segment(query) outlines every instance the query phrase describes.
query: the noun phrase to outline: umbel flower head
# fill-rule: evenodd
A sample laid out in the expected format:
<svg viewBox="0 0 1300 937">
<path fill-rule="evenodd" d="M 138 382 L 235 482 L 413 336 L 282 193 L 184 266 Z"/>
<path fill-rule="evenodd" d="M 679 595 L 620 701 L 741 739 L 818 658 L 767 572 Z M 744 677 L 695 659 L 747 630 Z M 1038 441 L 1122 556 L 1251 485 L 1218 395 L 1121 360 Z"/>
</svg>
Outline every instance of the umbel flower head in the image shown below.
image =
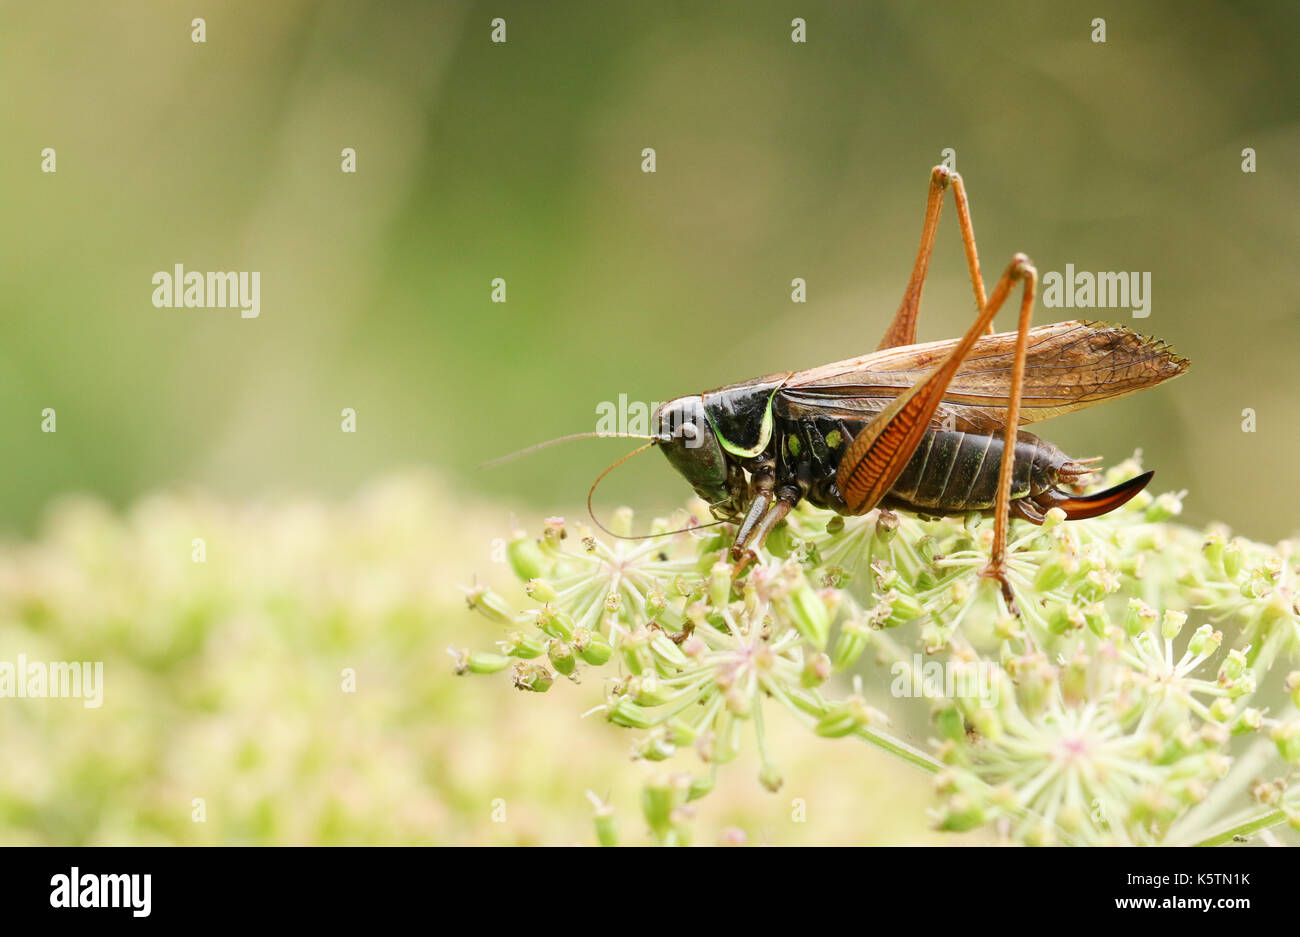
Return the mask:
<svg viewBox="0 0 1300 937">
<path fill-rule="evenodd" d="M 1012 529 L 1008 567 L 1018 615 L 980 573 L 988 563 L 993 523 L 985 518 L 925 519 L 879 510 L 851 519 L 801 505 L 771 536 L 758 561 L 738 579 L 728 557 L 731 527 L 704 527 L 700 502 L 683 517 L 654 521 L 655 539 L 606 539 L 552 517 L 538 537 L 516 532 L 507 551 L 527 602 L 523 608 L 482 586 L 466 587 L 468 604 L 498 626 L 496 652 L 452 651 L 459 673 L 508 671 L 518 689 L 544 693 L 560 677 L 579 682 L 594 670 L 604 679 L 590 712 L 638 733 L 634 754 L 645 762 L 688 766 L 652 779 L 641 802 L 648 829 L 660 843 L 688 843 L 690 803 L 712 790 L 718 772 L 752 739 L 760 758 L 759 783 L 780 789 L 779 753 L 768 751 L 763 713 L 775 704 L 821 737 L 858 737 L 936 776 L 939 801 L 931 819 L 939 829 L 961 831 L 987 826 L 995 836 L 1027 843 L 1190 843 L 1240 828 L 1255 832 L 1298 820 L 1300 806 L 1285 782 L 1300 753 L 1300 673 L 1288 677 L 1276 663 L 1300 650 L 1296 571 L 1289 545 L 1272 548 L 1174 524 L 1182 498 L 1142 494 L 1115 514 L 1067 524 L 1057 510 L 1040 528 L 1017 522 Z M 889 715 L 867 704 L 862 687 L 889 684 L 900 708 L 929 707 L 936 733 L 928 743 L 914 744 L 891 732 Z M 611 806 L 597 803 L 598 838 L 612 841 Z M 630 535 L 632 512 L 620 509 L 611 529 Z M 1109 473 L 1107 484 L 1138 470 L 1132 460 Z M 1275 780 L 1261 786 L 1259 771 L 1271 763 Z M 1239 759 L 1253 775 L 1232 771 Z"/>
</svg>

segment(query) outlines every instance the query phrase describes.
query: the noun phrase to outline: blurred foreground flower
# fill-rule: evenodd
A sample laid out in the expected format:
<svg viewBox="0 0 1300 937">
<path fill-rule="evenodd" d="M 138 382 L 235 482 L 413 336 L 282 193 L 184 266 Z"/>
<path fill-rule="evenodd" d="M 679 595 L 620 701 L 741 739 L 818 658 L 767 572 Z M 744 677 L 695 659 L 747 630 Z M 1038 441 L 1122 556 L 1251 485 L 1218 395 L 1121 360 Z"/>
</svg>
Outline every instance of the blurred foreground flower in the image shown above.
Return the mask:
<svg viewBox="0 0 1300 937">
<path fill-rule="evenodd" d="M 782 786 L 778 752 L 769 752 L 763 723 L 768 706 L 781 706 L 823 738 L 856 737 L 933 774 L 939 799 L 932 821 L 941 830 L 964 831 L 987 825 L 999 836 L 1026 843 L 1217 843 L 1300 823 L 1300 799 L 1287 784 L 1300 758 L 1300 673 L 1286 674 L 1280 662 L 1300 652 L 1300 594 L 1291 543 L 1272 548 L 1178 525 L 1181 496 L 1143 494 L 1110 516 L 1066 524 L 1056 510 L 1041 528 L 1015 523 L 1009 569 L 1021 616 L 1010 615 L 997 589 L 979 574 L 987 563 L 993 523 L 977 518 L 925 520 L 878 510 L 850 519 L 802 506 L 773 534 L 760 561 L 737 582 L 727 558 L 731 528 L 705 528 L 702 503 L 684 517 L 654 521 L 653 532 L 687 529 L 650 540 L 604 540 L 553 517 L 538 538 L 517 531 L 508 552 L 528 602 L 521 604 L 480 586 L 466 587 L 468 604 L 500 628 L 495 652 L 452 651 L 458 673 L 508 670 L 519 689 L 543 693 L 557 680 L 603 679 L 597 711 L 613 724 L 638 731 L 635 757 L 664 767 L 646 785 L 641 805 L 648 830 L 659 843 L 689 843 L 691 803 L 712 790 L 720 771 L 751 737 L 760 756 L 759 783 L 773 792 Z M 892 732 L 888 715 L 867 703 L 862 687 L 888 683 L 899 707 L 928 706 L 935 734 L 925 748 Z M 617 841 L 611 806 L 595 800 L 599 842 Z M 1132 459 L 1108 473 L 1107 485 L 1140 470 Z M 632 513 L 622 508 L 612 529 L 629 535 Z"/>
</svg>

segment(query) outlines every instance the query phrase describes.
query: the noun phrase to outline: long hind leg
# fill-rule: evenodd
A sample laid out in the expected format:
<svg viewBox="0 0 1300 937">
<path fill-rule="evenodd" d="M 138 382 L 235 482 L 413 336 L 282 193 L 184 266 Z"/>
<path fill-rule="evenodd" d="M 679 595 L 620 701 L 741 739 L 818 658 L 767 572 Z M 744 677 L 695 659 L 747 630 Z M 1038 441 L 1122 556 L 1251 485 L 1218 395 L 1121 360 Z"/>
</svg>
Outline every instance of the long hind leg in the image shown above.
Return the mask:
<svg viewBox="0 0 1300 937">
<path fill-rule="evenodd" d="M 1017 253 L 998 281 L 986 304 L 968 330 L 936 365 L 913 385 L 900 393 L 859 431 L 845 451 L 836 472 L 836 487 L 849 515 L 862 515 L 880 503 L 904 469 L 926 431 L 952 379 L 1018 281 L 1027 280 L 1027 291 L 1031 305 L 1035 272 L 1027 257 Z M 1022 370 L 1026 335 L 1021 335 Z"/>
<path fill-rule="evenodd" d="M 959 174 L 942 166 L 936 166 L 932 170 L 922 235 L 917 257 L 902 301 L 877 350 L 912 344 L 916 342 L 916 329 L 921 295 L 931 256 L 940 217 L 945 189 L 952 187 L 962 240 L 978 311 L 984 310 L 987 300 L 980 268 L 968 201 L 963 180 Z M 995 326 L 990 322 L 986 330 L 991 334 Z"/>
<path fill-rule="evenodd" d="M 1006 564 L 1006 549 L 1011 509 L 1011 491 L 1015 451 L 1028 342 L 1037 278 L 1037 271 L 1026 259 L 1020 269 L 1023 287 L 1009 397 L 1003 434 L 1003 454 L 1000 467 L 995 515 L 994 537 L 990 561 L 982 574 L 997 579 L 1009 608 L 1015 611 L 1014 595 L 1010 585 Z"/>
</svg>

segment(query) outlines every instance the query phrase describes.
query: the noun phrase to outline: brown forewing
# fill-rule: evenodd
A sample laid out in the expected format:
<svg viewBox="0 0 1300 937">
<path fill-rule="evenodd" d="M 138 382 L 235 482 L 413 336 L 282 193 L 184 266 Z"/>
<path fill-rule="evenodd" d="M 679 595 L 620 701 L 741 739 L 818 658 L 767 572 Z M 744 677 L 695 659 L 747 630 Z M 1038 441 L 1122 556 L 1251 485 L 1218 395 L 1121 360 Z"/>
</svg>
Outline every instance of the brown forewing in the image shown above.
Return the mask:
<svg viewBox="0 0 1300 937">
<path fill-rule="evenodd" d="M 1019 423 L 1033 423 L 1149 388 L 1185 371 L 1189 362 L 1173 354 L 1163 342 L 1147 338 L 1119 325 L 1078 320 L 1037 326 L 1030 331 Z M 818 415 L 843 419 L 868 420 L 886 407 L 901 391 L 921 380 L 956 343 L 955 339 L 888 349 L 795 373 L 777 395 L 780 415 L 794 418 Z M 1004 426 L 1010 389 L 1016 332 L 1006 332 L 980 338 L 958 370 L 930 424 L 938 426 L 950 420 L 952 426 L 963 431 L 986 431 Z"/>
</svg>

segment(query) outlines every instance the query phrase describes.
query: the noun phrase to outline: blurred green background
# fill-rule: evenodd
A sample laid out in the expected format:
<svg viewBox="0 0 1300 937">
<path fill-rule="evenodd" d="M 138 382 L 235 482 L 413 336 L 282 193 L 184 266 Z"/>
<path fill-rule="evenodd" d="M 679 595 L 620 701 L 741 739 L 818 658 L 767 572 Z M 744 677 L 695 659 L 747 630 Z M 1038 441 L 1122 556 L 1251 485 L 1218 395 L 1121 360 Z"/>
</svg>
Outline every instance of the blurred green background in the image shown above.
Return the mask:
<svg viewBox="0 0 1300 937">
<path fill-rule="evenodd" d="M 1171 342 L 1194 366 L 1178 383 L 1044 427 L 1069 452 L 1117 460 L 1142 446 L 1163 487 L 1192 489 L 1188 510 L 1268 539 L 1295 532 L 1296 517 L 1277 503 L 1296 478 L 1297 229 L 1300 12 L 1294 4 L 1149 3 L 1081 12 L 1076 4 L 754 3 L 212 3 L 195 12 L 168 3 L 3 5 L 0 290 L 7 311 L 0 372 L 0 441 L 8 466 L 0 506 L 6 527 L 28 531 L 50 496 L 73 489 L 100 492 L 119 505 L 157 486 L 190 481 L 236 496 L 286 489 L 341 494 L 393 464 L 434 464 L 457 491 L 523 498 L 539 513 L 578 503 L 590 478 L 625 447 L 589 442 L 490 473 L 475 469 L 483 460 L 545 437 L 593 428 L 596 403 L 624 393 L 647 402 L 872 350 L 902 293 L 919 235 L 928 170 L 950 146 L 967 181 L 988 278 L 1018 249 L 1048 269 L 1151 271 L 1152 316 L 1127 322 Z M 153 308 L 150 275 L 179 263 L 192 270 L 261 270 L 262 317 L 248 321 L 227 310 Z M 973 312 L 950 204 L 923 304 L 922 338 L 957 335 Z M 620 477 L 615 497 L 651 507 L 677 503 L 685 488 L 654 458 Z M 43 146 L 58 149 L 58 174 L 38 172 Z M 42 408 L 58 410 L 58 435 L 38 432 Z M 493 16 L 508 19 L 508 43 L 488 42 Z M 191 43 L 189 19 L 207 17 L 208 43 Z M 341 408 L 357 409 L 357 435 L 339 432 Z M 339 172 L 342 147 L 357 148 L 358 173 Z M 790 280 L 808 279 L 808 303 L 790 303 Z M 1107 43 L 1090 42 L 1092 16 L 1107 17 Z M 808 20 L 808 43 L 790 42 L 792 17 Z M 1244 146 L 1258 150 L 1258 173 L 1240 172 Z M 658 173 L 639 171 L 644 146 L 658 151 Z M 507 279 L 508 303 L 490 302 L 490 281 Z M 1258 433 L 1240 432 L 1242 408 L 1257 410 Z M 1038 309 L 1040 322 L 1076 313 Z"/>
<path fill-rule="evenodd" d="M 485 473 L 478 463 L 542 438 L 594 428 L 597 403 L 620 395 L 653 402 L 778 370 L 809 366 L 873 349 L 900 297 L 917 247 L 928 170 L 950 146 L 968 185 L 987 280 L 1021 249 L 1041 270 L 1151 271 L 1151 317 L 1096 311 L 1166 340 L 1194 364 L 1176 383 L 1041 427 L 1070 453 L 1118 461 L 1140 447 L 1160 489 L 1190 488 L 1185 520 L 1222 520 L 1257 540 L 1293 534 L 1300 308 L 1295 289 L 1300 10 L 1294 3 L 992 4 L 794 2 L 682 3 L 207 2 L 198 9 L 163 2 L 0 4 L 0 291 L 6 316 L 0 351 L 0 449 L 6 459 L 0 525 L 13 538 L 54 536 L 49 504 L 80 491 L 121 510 L 162 489 L 200 490 L 228 505 L 273 498 L 340 499 L 406 465 L 430 468 L 441 535 L 476 539 L 434 555 L 447 588 L 487 562 L 492 530 L 576 510 L 592 476 L 627 447 L 602 440 L 570 445 Z M 151 274 L 178 264 L 190 270 L 260 270 L 262 316 L 244 321 L 235 310 L 153 308 Z M 974 312 L 950 202 L 923 301 L 922 340 L 957 335 Z M 601 497 L 649 512 L 677 504 L 689 492 L 659 458 L 630 462 Z M 82 839 L 104 834 L 95 820 L 50 827 L 36 809 L 9 822 Z M 194 638 L 151 690 L 165 701 L 206 639 Z M 41 629 L 26 599 L 11 601 L 21 635 Z M 508 43 L 489 42 L 492 17 L 507 19 Z M 358 173 L 340 172 L 341 148 L 356 147 Z M 791 278 L 807 279 L 808 303 L 790 302 Z M 191 43 L 191 17 L 206 17 L 207 43 Z M 56 148 L 58 173 L 40 173 L 40 151 Z M 808 43 L 790 42 L 791 18 L 807 20 Z M 492 278 L 507 279 L 508 303 L 490 302 Z M 30 584 L 18 544 L 10 582 Z M 1107 43 L 1090 42 L 1094 16 L 1107 19 Z M 340 432 L 342 408 L 357 410 L 357 433 Z M 58 411 L 58 433 L 39 431 L 45 407 Z M 1258 172 L 1241 172 L 1242 148 L 1257 150 Z M 640 171 L 645 146 L 657 150 L 657 173 Z M 1241 432 L 1243 408 L 1257 412 L 1258 432 Z M 1038 322 L 1078 314 L 1038 307 Z"/>
</svg>

